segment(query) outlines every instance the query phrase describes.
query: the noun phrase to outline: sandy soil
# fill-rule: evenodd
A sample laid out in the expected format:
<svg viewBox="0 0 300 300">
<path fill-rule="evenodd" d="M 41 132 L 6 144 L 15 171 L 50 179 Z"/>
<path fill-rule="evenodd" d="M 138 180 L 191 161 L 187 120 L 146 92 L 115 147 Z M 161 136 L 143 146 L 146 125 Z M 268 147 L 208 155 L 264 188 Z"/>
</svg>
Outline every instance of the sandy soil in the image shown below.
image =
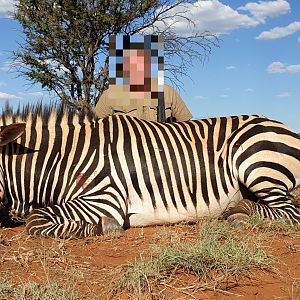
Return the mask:
<svg viewBox="0 0 300 300">
<path fill-rule="evenodd" d="M 116 275 L 112 275 L 112 271 L 118 266 L 123 265 L 137 258 L 147 256 L 151 247 L 161 241 L 163 235 L 167 232 L 170 238 L 179 234 L 188 239 L 196 233 L 196 225 L 182 225 L 166 227 L 161 226 L 155 227 L 130 229 L 121 235 L 113 237 L 103 237 L 80 240 L 65 241 L 48 239 L 41 239 L 27 236 L 24 232 L 24 226 L 11 229 L 0 229 L 0 270 L 2 278 L 7 278 L 13 281 L 16 285 L 28 282 L 44 282 L 48 280 L 61 280 L 66 285 L 70 284 L 75 285 L 86 299 L 136 299 L 131 295 L 123 293 L 115 297 L 107 292 L 107 287 Z M 255 299 L 259 300 L 270 299 L 300 299 L 300 235 L 272 234 L 264 237 L 264 244 L 267 252 L 277 258 L 274 264 L 275 272 L 254 271 L 231 281 L 224 286 L 222 291 L 202 291 L 194 292 L 190 289 L 197 280 L 194 276 L 183 274 L 176 275 L 170 283 L 160 285 L 155 291 L 150 291 L 147 299 L 216 299 L 220 300 L 235 299 Z M 255 239 L 255 232 L 252 237 Z"/>
</svg>

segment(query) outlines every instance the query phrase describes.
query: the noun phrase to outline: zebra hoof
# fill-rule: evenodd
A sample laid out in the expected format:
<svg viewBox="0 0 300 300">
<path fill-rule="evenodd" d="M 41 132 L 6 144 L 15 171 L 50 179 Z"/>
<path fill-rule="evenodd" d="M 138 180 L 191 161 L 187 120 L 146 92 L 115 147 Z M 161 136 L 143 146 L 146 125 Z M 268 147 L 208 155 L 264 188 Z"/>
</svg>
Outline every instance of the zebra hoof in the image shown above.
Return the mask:
<svg viewBox="0 0 300 300">
<path fill-rule="evenodd" d="M 102 230 L 102 233 L 103 235 L 113 233 L 123 232 L 124 230 L 122 226 L 118 223 L 116 219 L 104 216 L 104 218 L 103 216 L 99 222 L 99 224 Z"/>
<path fill-rule="evenodd" d="M 222 214 L 222 219 L 224 219 L 228 221 L 232 227 L 236 228 L 240 228 L 245 227 L 245 226 L 248 222 L 249 218 L 255 213 L 255 203 L 248 199 L 243 199 L 235 206 L 230 208 Z"/>
<path fill-rule="evenodd" d="M 249 216 L 247 214 L 243 213 L 235 213 L 230 215 L 226 218 L 229 223 L 231 227 L 238 229 L 240 229 L 246 227 L 247 222 L 248 224 Z"/>
</svg>

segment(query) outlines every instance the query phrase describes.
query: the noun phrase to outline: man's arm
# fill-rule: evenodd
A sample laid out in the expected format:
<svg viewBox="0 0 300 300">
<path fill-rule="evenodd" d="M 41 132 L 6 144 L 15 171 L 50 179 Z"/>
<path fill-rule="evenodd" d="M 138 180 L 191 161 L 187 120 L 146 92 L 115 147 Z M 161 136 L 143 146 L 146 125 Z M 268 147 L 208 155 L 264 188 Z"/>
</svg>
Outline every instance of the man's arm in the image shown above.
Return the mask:
<svg viewBox="0 0 300 300">
<path fill-rule="evenodd" d="M 105 90 L 102 94 L 98 102 L 95 107 L 94 112 L 95 116 L 99 118 L 103 118 L 112 115 L 113 113 L 112 107 L 109 105 L 108 104 L 108 90 Z"/>
<path fill-rule="evenodd" d="M 165 87 L 165 97 L 171 97 L 172 100 L 171 103 L 172 117 L 176 117 L 176 121 L 187 121 L 191 119 L 192 115 L 184 102 L 180 96 L 175 89 L 167 85 Z"/>
</svg>

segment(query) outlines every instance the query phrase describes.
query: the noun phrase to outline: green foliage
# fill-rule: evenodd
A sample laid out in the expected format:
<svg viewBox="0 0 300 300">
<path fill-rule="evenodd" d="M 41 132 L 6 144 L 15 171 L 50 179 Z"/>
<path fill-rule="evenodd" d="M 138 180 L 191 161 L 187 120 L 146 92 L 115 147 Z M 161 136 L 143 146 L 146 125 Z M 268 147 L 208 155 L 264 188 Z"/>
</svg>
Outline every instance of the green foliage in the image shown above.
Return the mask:
<svg viewBox="0 0 300 300">
<path fill-rule="evenodd" d="M 21 0 L 17 5 L 17 10 L 14 16 L 21 24 L 25 35 L 25 43 L 19 51 L 14 52 L 14 56 L 18 61 L 20 66 L 26 66 L 22 71 L 32 82 L 39 83 L 44 87 L 55 92 L 64 102 L 82 110 L 88 110 L 98 101 L 103 83 L 106 79 L 103 65 L 108 52 L 108 35 L 125 31 L 135 20 L 144 17 L 149 11 L 157 8 L 157 1 L 153 0 L 141 1 L 99 1 L 87 0 L 81 1 L 67 0 L 53 1 L 41 0 L 37 1 L 31 0 Z"/>
<path fill-rule="evenodd" d="M 154 33 L 153 23 L 160 20 L 164 23 L 167 19 L 166 13 L 175 7 L 177 8 L 190 0 L 137 0 L 133 1 L 123 0 L 104 1 L 86 0 L 81 1 L 75 0 L 20 0 L 16 5 L 17 9 L 13 17 L 20 22 L 25 39 L 19 50 L 12 53 L 18 72 L 24 75 L 33 83 L 40 83 L 42 87 L 54 92 L 66 104 L 79 110 L 88 111 L 97 103 L 103 91 L 108 86 L 108 41 L 109 35 L 118 33 L 127 34 L 134 34 L 147 29 Z M 166 50 L 173 58 L 181 55 L 180 67 L 171 70 L 175 76 L 184 70 L 184 66 L 191 65 L 191 61 L 197 57 L 201 60 L 201 50 L 210 52 L 211 42 L 208 33 L 197 35 L 190 38 L 178 38 L 176 43 L 176 35 L 172 34 Z M 170 19 L 184 13 L 185 9 L 181 8 L 171 15 Z M 199 46 L 200 51 L 190 50 L 195 46 Z M 161 33 L 156 30 L 155 33 Z"/>
</svg>

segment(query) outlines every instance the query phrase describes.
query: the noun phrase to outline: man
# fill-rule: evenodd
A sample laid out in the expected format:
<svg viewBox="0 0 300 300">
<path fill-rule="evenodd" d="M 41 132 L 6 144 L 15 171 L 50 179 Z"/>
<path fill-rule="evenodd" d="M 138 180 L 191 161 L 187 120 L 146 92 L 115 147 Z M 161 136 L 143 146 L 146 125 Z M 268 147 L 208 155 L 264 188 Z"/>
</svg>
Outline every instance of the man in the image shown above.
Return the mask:
<svg viewBox="0 0 300 300">
<path fill-rule="evenodd" d="M 117 40 L 114 35 L 110 40 L 110 53 L 109 70 L 110 81 L 109 89 L 103 92 L 95 108 L 95 115 L 100 118 L 115 114 L 125 114 L 147 120 L 154 121 L 158 121 L 157 112 L 159 99 L 163 99 L 166 120 L 185 121 L 191 119 L 192 115 L 179 95 L 171 86 L 163 84 L 163 59 L 159 37 L 155 36 L 148 36 L 142 37 L 145 41 L 131 41 L 132 37 L 124 36 L 121 44 L 122 50 L 118 49 Z"/>
</svg>

